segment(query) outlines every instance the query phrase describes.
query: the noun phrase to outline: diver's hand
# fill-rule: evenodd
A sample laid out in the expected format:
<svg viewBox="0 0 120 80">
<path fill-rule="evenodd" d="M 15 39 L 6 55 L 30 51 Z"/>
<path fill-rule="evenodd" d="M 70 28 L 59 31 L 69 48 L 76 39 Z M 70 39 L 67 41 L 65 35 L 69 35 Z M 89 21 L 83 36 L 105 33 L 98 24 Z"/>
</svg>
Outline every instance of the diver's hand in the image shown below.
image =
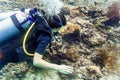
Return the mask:
<svg viewBox="0 0 120 80">
<path fill-rule="evenodd" d="M 58 70 L 60 73 L 68 74 L 72 74 L 73 70 L 73 67 L 64 65 L 59 65 Z"/>
</svg>

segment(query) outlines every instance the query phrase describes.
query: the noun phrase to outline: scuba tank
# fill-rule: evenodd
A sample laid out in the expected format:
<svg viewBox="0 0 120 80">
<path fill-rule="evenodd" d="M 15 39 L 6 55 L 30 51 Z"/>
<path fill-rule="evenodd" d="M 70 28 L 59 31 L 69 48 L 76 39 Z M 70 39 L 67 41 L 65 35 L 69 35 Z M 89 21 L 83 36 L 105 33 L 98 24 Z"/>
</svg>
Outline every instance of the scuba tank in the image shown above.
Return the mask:
<svg viewBox="0 0 120 80">
<path fill-rule="evenodd" d="M 0 13 L 0 21 L 1 21 L 7 18 L 16 13 L 21 12 L 19 11 L 9 11 L 11 12 L 6 12 Z"/>
<path fill-rule="evenodd" d="M 29 33 L 38 19 L 37 17 L 39 17 L 39 20 L 43 19 L 42 18 L 42 13 L 39 12 L 37 8 L 32 8 L 34 9 L 28 9 L 24 10 L 24 9 L 20 11 L 16 11 L 11 13 L 10 11 L 10 13 L 6 13 L 6 17 L 4 14 L 4 16 L 0 16 L 0 21 L 1 19 L 0 25 L 3 25 L 1 26 L 0 27 L 0 50 L 1 54 L 3 52 L 4 54 L 4 51 L 10 51 L 17 48 L 19 45 L 23 44 L 23 46 L 22 47 L 24 52 L 28 55 L 32 56 L 35 54 L 28 53 L 26 50 L 26 39 Z M 25 37 L 24 35 L 24 39 L 23 36 L 21 33 L 24 33 L 22 32 L 26 32 Z M 12 46 L 9 45 L 13 42 Z M 23 41 L 21 40 L 23 39 Z"/>
<path fill-rule="evenodd" d="M 0 21 L 1 21 L 7 18 L 16 13 L 21 13 L 23 11 L 18 10 L 20 11 L 13 11 L 0 13 Z M 30 9 L 26 9 L 24 12 L 28 14 L 29 14 Z"/>
<path fill-rule="evenodd" d="M 18 35 L 29 28 L 30 24 L 34 21 L 29 13 L 30 9 L 27 9 L 22 11 L 17 11 L 13 12 L 15 11 L 8 13 L 4 13 L 6 14 L 2 13 L 0 15 L 0 21 L 1 19 L 0 24 L 0 44 L 8 40 L 13 37 Z"/>
</svg>

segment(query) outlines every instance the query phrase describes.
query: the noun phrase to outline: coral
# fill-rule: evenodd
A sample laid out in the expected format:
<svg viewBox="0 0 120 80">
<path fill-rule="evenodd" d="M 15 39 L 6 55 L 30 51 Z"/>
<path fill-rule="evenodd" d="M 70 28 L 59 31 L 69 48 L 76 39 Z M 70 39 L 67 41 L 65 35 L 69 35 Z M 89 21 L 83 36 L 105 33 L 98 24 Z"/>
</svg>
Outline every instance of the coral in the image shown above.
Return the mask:
<svg viewBox="0 0 120 80">
<path fill-rule="evenodd" d="M 26 73 L 28 69 L 28 65 L 27 62 L 23 62 L 21 63 L 16 64 L 14 63 L 7 63 L 9 64 L 5 65 L 4 69 L 3 67 L 2 70 L 0 72 L 2 73 L 2 77 L 0 77 L 0 80 L 4 79 L 5 77 L 5 80 L 11 79 L 11 80 L 15 79 L 13 80 L 19 80 L 17 79 L 22 77 L 23 78 L 25 73 Z"/>
<path fill-rule="evenodd" d="M 106 25 L 115 26 L 119 26 L 120 16 L 120 4 L 119 6 L 120 2 L 114 2 L 111 6 L 110 4 L 108 11 L 106 15 L 107 16 L 109 20 L 105 21 L 104 24 Z"/>
<path fill-rule="evenodd" d="M 120 31 L 120 27 L 115 28 L 111 27 L 111 29 L 107 31 L 108 37 L 109 42 L 112 43 L 120 44 L 120 33 L 119 35 Z"/>
<path fill-rule="evenodd" d="M 53 5 L 55 3 L 52 3 L 52 6 L 51 6 L 49 2 L 52 2 L 52 1 L 48 0 L 38 0 L 40 4 L 45 3 L 43 2 L 47 1 L 49 6 L 44 5 L 40 5 L 41 7 L 39 8 L 48 7 L 46 8 L 46 12 L 50 10 L 51 7 L 52 8 L 49 15 L 50 14 L 56 13 L 57 9 L 59 13 L 59 11 L 63 14 L 65 14 L 67 22 L 71 22 L 65 26 L 60 29 L 60 37 L 62 37 L 62 40 L 58 41 L 59 42 L 53 41 L 51 46 L 51 50 L 48 50 L 47 54 L 43 57 L 46 61 L 58 64 L 64 64 L 68 65 L 73 66 L 73 67 L 75 71 L 75 75 L 79 74 L 79 78 L 75 76 L 61 74 L 65 76 L 63 77 L 56 71 L 49 70 L 37 68 L 35 67 L 30 67 L 29 68 L 27 64 L 20 63 L 24 65 L 11 63 L 7 65 L 1 70 L 0 75 L 0 80 L 50 80 L 84 80 L 99 80 L 107 74 L 110 76 L 107 72 L 113 72 L 119 75 L 118 70 L 120 73 L 120 67 L 119 69 L 120 63 L 119 56 L 120 52 L 119 47 L 108 45 L 101 47 L 103 45 L 107 40 L 108 37 L 109 41 L 112 40 L 112 43 L 118 41 L 119 44 L 120 42 L 120 38 L 119 34 L 120 32 L 120 28 L 116 28 L 112 27 L 111 30 L 106 30 L 102 28 L 99 27 L 109 27 L 107 26 L 102 26 L 101 22 L 105 21 L 109 19 L 112 21 L 117 20 L 115 19 L 111 18 L 116 16 L 116 14 L 118 15 L 117 10 L 115 15 L 113 14 L 115 16 L 108 16 L 108 18 L 97 8 L 101 8 L 98 6 L 102 3 L 97 3 L 100 1 L 98 0 L 94 0 L 96 5 L 95 6 L 89 5 L 91 6 L 86 5 L 81 7 L 82 6 L 76 5 L 78 6 L 68 5 L 69 4 L 74 4 L 73 0 L 61 0 L 66 2 L 68 1 L 68 4 L 64 7 L 62 7 L 61 3 L 60 6 L 58 1 L 52 0 L 58 3 L 56 8 L 53 8 L 52 7 L 56 5 Z M 6 0 L 2 0 L 5 1 L 9 2 L 14 6 L 7 9 L 12 10 L 19 10 L 18 6 L 19 7 L 22 7 L 29 8 L 37 5 L 39 3 L 35 0 L 12 0 L 8 1 Z M 87 1 L 92 2 L 92 0 L 79 0 L 80 3 L 85 2 Z M 115 78 L 108 77 L 108 79 L 102 79 L 103 80 L 112 80 Z M 109 14 L 113 12 L 111 11 L 113 8 L 112 8 L 108 10 Z M 90 17 L 88 17 L 92 15 L 93 15 L 94 19 Z M 92 53 L 96 53 L 93 55 L 92 57 Z M 100 47 L 101 48 L 95 49 L 98 47 Z M 13 5 L 14 3 L 15 1 L 15 5 Z M 108 36 L 106 39 L 106 35 Z M 58 40 L 58 36 L 54 36 L 57 37 Z M 119 80 L 119 77 L 118 79 L 115 80 Z M 74 0 L 75 3 L 76 0 Z M 95 10 L 95 15 L 94 13 Z M 87 15 L 90 14 L 89 16 Z M 100 46 L 95 46 L 98 45 Z M 104 71 L 102 70 L 105 69 Z"/>
<path fill-rule="evenodd" d="M 102 33 L 97 31 L 96 29 L 92 28 L 84 28 L 80 31 L 82 31 L 81 36 L 81 41 L 89 47 L 93 47 L 102 45 L 103 44 L 107 41 L 107 35 L 106 35 Z"/>
<path fill-rule="evenodd" d="M 46 69 L 42 69 L 35 67 L 31 67 L 27 73 L 26 74 L 24 79 L 22 80 L 62 80 L 59 74 L 58 75 L 58 71 Z"/>
<path fill-rule="evenodd" d="M 108 44 L 110 45 L 106 44 L 108 45 L 103 45 L 103 47 L 99 48 L 97 48 L 96 56 L 93 60 L 94 64 L 95 62 L 96 64 L 101 66 L 102 64 L 102 68 L 104 67 L 109 71 L 107 72 L 112 72 L 116 71 L 120 72 L 120 66 L 119 68 L 120 64 L 120 58 L 119 60 L 120 54 L 120 47 L 116 45 L 112 45 Z"/>
<path fill-rule="evenodd" d="M 68 22 L 67 25 L 62 27 L 59 31 L 59 32 L 61 35 L 65 35 L 71 33 L 72 33 L 76 30 L 79 30 L 80 32 L 81 28 L 80 25 L 76 24 L 73 24 Z"/>
<path fill-rule="evenodd" d="M 120 12 L 119 14 L 120 10 L 120 4 L 119 6 L 120 2 L 114 2 L 111 6 L 110 4 L 108 11 L 106 15 L 109 19 L 114 19 L 112 18 L 120 17 Z"/>
<path fill-rule="evenodd" d="M 80 7 L 75 7 L 77 8 L 73 8 L 70 12 L 70 16 L 72 17 L 75 17 L 80 15 L 80 10 L 79 12 Z"/>
<path fill-rule="evenodd" d="M 102 72 L 101 72 L 99 67 L 95 66 L 89 66 L 86 68 L 89 74 L 90 76 L 91 74 L 91 77 L 94 77 L 92 78 L 97 77 L 102 77 L 103 76 Z"/>
<path fill-rule="evenodd" d="M 65 26 L 60 29 L 59 32 L 61 34 L 63 38 L 63 40 L 64 40 L 71 43 L 72 42 L 80 42 L 81 41 L 91 47 L 94 46 L 100 45 L 106 42 L 107 38 L 106 36 L 105 38 L 106 35 L 97 31 L 97 30 L 92 27 L 93 24 L 89 22 L 91 21 L 88 20 L 78 19 L 77 22 L 79 24 L 75 24 L 69 23 Z"/>
<path fill-rule="evenodd" d="M 95 18 L 101 16 L 102 15 L 102 11 L 93 10 L 89 10 L 91 11 L 88 11 L 88 16 L 92 17 L 90 18 Z"/>
<path fill-rule="evenodd" d="M 74 8 L 70 10 L 70 17 L 74 18 L 77 17 L 85 17 L 86 12 L 87 14 L 87 9 L 85 7 L 77 6 L 78 7 L 74 7 Z"/>
<path fill-rule="evenodd" d="M 15 72 L 14 73 L 15 74 L 17 74 L 21 72 L 25 72 L 28 68 L 28 66 L 27 62 L 24 62 L 16 64 L 14 63 L 9 63 L 0 71 L 3 73 L 7 73 L 9 70 L 9 72 L 12 71 L 17 71 Z M 12 73 L 12 74 L 13 74 L 13 73 Z"/>
<path fill-rule="evenodd" d="M 87 24 L 92 25 L 89 20 L 85 20 L 81 18 L 79 18 L 76 20 L 78 24 L 82 25 L 86 25 Z"/>
<path fill-rule="evenodd" d="M 82 7 L 78 6 L 70 10 L 70 16 L 68 20 L 70 23 L 68 23 L 65 27 L 61 28 L 60 32 L 63 37 L 63 41 L 64 40 L 70 43 L 73 42 L 81 42 L 89 46 L 90 47 L 98 46 L 101 45 L 106 42 L 107 38 L 108 37 L 104 37 L 107 36 L 101 32 L 100 32 L 92 27 L 95 25 L 90 21 L 92 20 L 88 19 L 87 14 L 88 13 L 86 7 Z M 96 17 L 102 16 L 103 15 L 100 15 Z M 73 33 L 73 32 L 75 29 L 76 31 Z M 100 11 L 101 13 L 100 9 L 98 12 Z M 78 25 L 79 29 L 77 27 Z"/>
<path fill-rule="evenodd" d="M 52 61 L 56 63 L 57 60 L 60 62 L 59 60 L 63 61 L 61 60 L 66 60 L 74 62 L 78 61 L 78 60 L 80 56 L 79 48 L 75 47 L 77 46 L 72 44 L 73 45 L 66 45 L 64 44 L 60 47 L 55 47 L 52 43 L 51 47 L 52 45 L 52 49 L 51 53 L 52 51 L 51 59 L 54 59 L 50 61 Z M 51 54 L 50 51 L 49 54 Z M 55 59 L 56 57 L 57 59 L 58 60 Z"/>
<path fill-rule="evenodd" d="M 91 44 L 95 45 L 103 43 L 105 43 L 107 39 L 105 38 L 107 37 L 102 37 L 105 35 L 102 35 L 96 32 L 96 34 L 89 38 L 89 40 L 91 43 Z"/>
<path fill-rule="evenodd" d="M 74 47 L 70 47 L 72 48 L 67 49 L 65 53 L 66 57 L 70 58 L 74 61 L 78 61 L 80 56 L 79 50 Z"/>
<path fill-rule="evenodd" d="M 60 29 L 59 32 L 62 36 L 65 41 L 70 42 L 79 42 L 80 40 L 80 32 L 81 28 L 78 24 L 74 24 L 68 23 L 68 24 Z"/>
</svg>

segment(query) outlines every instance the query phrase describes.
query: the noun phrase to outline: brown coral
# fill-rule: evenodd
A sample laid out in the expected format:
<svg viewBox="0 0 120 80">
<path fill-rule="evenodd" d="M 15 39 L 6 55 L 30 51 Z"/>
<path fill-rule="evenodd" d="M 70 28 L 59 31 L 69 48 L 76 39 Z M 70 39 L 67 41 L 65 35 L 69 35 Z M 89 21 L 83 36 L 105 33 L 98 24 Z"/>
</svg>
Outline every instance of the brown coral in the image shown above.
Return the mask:
<svg viewBox="0 0 120 80">
<path fill-rule="evenodd" d="M 68 57 L 70 58 L 74 61 L 78 61 L 79 57 L 80 57 L 79 50 L 73 47 L 69 48 L 71 49 L 67 49 L 65 54 L 67 58 Z"/>
<path fill-rule="evenodd" d="M 119 68 L 120 64 L 120 58 L 119 60 L 120 54 L 120 47 L 119 47 L 115 45 L 105 45 L 102 47 L 97 49 L 97 54 L 96 59 L 93 60 L 93 62 L 97 63 L 95 64 L 101 63 L 99 65 L 103 64 L 101 65 L 105 66 L 106 69 L 111 72 L 112 70 L 112 72 L 115 71 L 120 71 L 120 66 Z"/>
<path fill-rule="evenodd" d="M 89 66 L 86 68 L 88 72 L 93 78 L 98 77 L 102 77 L 103 76 L 102 72 L 101 72 L 99 67 L 95 66 Z"/>
</svg>

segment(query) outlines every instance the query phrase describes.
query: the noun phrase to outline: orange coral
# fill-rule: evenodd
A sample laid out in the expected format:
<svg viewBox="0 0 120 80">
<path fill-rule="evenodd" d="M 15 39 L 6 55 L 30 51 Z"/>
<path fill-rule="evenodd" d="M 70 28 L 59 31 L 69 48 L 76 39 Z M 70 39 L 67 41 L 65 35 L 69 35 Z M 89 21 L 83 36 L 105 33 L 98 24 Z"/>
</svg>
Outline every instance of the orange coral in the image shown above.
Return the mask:
<svg viewBox="0 0 120 80">
<path fill-rule="evenodd" d="M 72 42 L 76 43 L 74 42 L 80 42 L 80 33 L 81 27 L 77 24 L 67 24 L 67 25 L 61 28 L 59 32 L 62 36 L 63 40 L 67 41 L 69 43 L 74 43 Z"/>
<path fill-rule="evenodd" d="M 80 32 L 81 28 L 80 25 L 76 24 L 68 23 L 67 25 L 62 27 L 59 31 L 59 32 L 61 35 L 65 35 L 71 33 L 72 33 L 76 30 L 79 30 Z"/>
</svg>

